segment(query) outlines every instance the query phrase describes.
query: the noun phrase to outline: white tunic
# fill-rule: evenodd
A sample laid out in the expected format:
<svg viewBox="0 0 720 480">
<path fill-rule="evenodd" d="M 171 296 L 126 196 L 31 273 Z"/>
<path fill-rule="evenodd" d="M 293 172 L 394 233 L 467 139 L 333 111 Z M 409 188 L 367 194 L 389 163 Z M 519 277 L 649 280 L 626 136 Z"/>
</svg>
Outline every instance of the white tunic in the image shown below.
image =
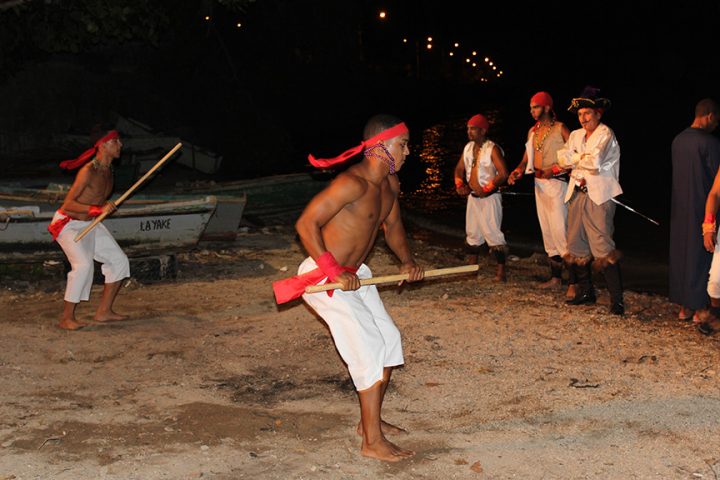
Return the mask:
<svg viewBox="0 0 720 480">
<path fill-rule="evenodd" d="M 487 242 L 490 247 L 495 247 L 505 245 L 506 241 L 501 229 L 502 219 L 502 202 L 501 195 L 496 192 L 484 198 L 478 198 L 468 194 L 466 213 L 466 243 L 471 246 L 480 246 Z M 498 173 L 492 160 L 491 154 L 496 144 L 487 139 L 483 144 L 477 156 L 477 180 L 481 187 L 487 185 Z M 469 183 L 475 162 L 474 153 L 475 142 L 471 141 L 464 147 L 463 158 L 465 169 L 466 179 Z"/>
<path fill-rule="evenodd" d="M 622 193 L 622 189 L 619 184 L 620 148 L 613 131 L 601 122 L 588 139 L 585 138 L 585 130 L 581 128 L 573 131 L 564 147 L 558 151 L 558 162 L 561 167 L 572 168 L 570 185 L 565 196 L 565 202 L 569 202 L 574 190 L 574 186 L 584 179 L 586 183 L 588 196 L 597 206 Z"/>
</svg>

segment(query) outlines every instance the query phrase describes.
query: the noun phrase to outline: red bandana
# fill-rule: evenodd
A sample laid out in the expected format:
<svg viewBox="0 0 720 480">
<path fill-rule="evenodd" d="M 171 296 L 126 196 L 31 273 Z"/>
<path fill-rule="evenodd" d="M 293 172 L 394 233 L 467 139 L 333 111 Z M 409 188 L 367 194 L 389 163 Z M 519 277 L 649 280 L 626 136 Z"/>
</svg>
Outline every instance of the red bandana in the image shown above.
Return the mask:
<svg viewBox="0 0 720 480">
<path fill-rule="evenodd" d="M 547 106 L 553 109 L 553 100 L 549 93 L 542 91 L 532 96 L 530 103 L 532 105 Z"/>
<path fill-rule="evenodd" d="M 383 140 L 387 140 L 406 133 L 409 131 L 405 123 L 401 123 L 383 131 L 367 140 L 362 141 L 361 144 L 346 151 L 337 157 L 326 159 L 317 159 L 312 154 L 308 155 L 308 159 L 313 166 L 320 168 L 326 168 L 343 162 L 361 153 L 364 149 L 369 148 L 377 144 Z"/>
<path fill-rule="evenodd" d="M 489 123 L 485 116 L 481 114 L 476 114 L 468 120 L 467 125 L 475 127 L 484 129 L 485 131 L 489 130 Z"/>
<path fill-rule="evenodd" d="M 80 167 L 92 159 L 95 155 L 100 145 L 113 139 L 119 138 L 119 134 L 116 130 L 112 130 L 97 141 L 92 148 L 87 150 L 75 159 L 64 161 L 60 163 L 60 167 L 65 169 L 72 170 Z"/>
</svg>

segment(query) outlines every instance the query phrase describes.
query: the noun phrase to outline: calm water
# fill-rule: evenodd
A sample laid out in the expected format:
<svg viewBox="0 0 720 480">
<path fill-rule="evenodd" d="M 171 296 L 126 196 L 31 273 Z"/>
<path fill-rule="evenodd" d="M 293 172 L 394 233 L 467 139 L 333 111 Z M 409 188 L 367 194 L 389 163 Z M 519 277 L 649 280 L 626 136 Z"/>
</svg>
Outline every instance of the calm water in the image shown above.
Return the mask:
<svg viewBox="0 0 720 480">
<path fill-rule="evenodd" d="M 411 139 L 411 156 L 399 175 L 402 185 L 401 201 L 403 209 L 430 222 L 458 232 L 463 231 L 466 200 L 455 193 L 453 173 L 467 139 L 464 118 L 456 118 L 425 127 L 421 134 Z M 631 162 L 623 163 L 628 152 L 633 150 L 631 142 L 620 142 L 623 153 L 621 160 L 621 183 L 625 193 L 617 199 L 661 222 L 660 228 L 619 206 L 616 212 L 614 237 L 618 247 L 626 256 L 626 284 L 632 289 L 662 293 L 667 291 L 667 250 L 668 240 L 666 199 L 650 198 L 632 181 L 639 173 Z M 532 178 L 526 176 L 503 196 L 503 230 L 511 247 L 515 245 L 542 252 L 541 234 L 535 208 Z M 527 129 L 532 125 L 531 120 L 520 125 L 511 125 L 503 121 L 500 110 L 488 110 L 487 114 L 493 126 L 489 136 L 504 149 L 509 170 L 513 170 L 521 159 Z M 571 121 L 566 121 L 570 129 L 577 128 Z M 657 184 L 668 180 L 655 178 Z M 458 239 L 458 249 L 462 244 L 462 239 Z"/>
</svg>

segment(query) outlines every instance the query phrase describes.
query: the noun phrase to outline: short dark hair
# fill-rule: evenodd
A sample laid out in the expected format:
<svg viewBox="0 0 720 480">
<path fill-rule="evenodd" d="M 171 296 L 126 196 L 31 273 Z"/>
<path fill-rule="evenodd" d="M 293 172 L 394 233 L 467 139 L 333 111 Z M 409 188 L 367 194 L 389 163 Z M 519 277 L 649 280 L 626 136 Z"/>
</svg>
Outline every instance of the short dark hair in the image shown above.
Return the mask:
<svg viewBox="0 0 720 480">
<path fill-rule="evenodd" d="M 394 116 L 385 114 L 377 114 L 370 118 L 366 124 L 363 134 L 363 140 L 367 140 L 382 132 L 403 122 L 400 119 Z"/>
<path fill-rule="evenodd" d="M 716 115 L 720 114 L 720 109 L 718 106 L 717 102 L 710 98 L 704 98 L 698 102 L 695 108 L 695 116 L 700 117 L 705 116 L 711 113 Z"/>
</svg>

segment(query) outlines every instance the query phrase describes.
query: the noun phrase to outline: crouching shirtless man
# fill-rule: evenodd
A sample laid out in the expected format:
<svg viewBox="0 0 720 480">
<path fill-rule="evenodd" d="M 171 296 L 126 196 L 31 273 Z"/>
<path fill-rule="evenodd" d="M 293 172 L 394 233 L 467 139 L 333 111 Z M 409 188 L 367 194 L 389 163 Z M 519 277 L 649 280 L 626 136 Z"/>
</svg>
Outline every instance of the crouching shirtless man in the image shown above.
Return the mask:
<svg viewBox="0 0 720 480">
<path fill-rule="evenodd" d="M 303 298 L 327 323 L 338 351 L 346 364 L 358 393 L 361 419 L 357 429 L 362 438 L 361 455 L 393 462 L 412 456 L 414 452 L 397 446 L 384 436 L 388 433 L 399 433 L 405 431 L 381 420 L 381 409 L 393 368 L 404 363 L 400 332 L 384 307 L 375 286 L 360 286 L 359 279 L 372 277 L 370 269 L 363 263 L 374 244 L 379 228 L 383 228 L 386 242 L 401 262 L 400 271 L 409 274 L 409 282 L 420 280 L 424 277 L 424 269 L 414 263 L 401 218 L 398 199 L 400 184 L 395 174 L 403 165 L 408 154 L 409 131 L 398 118 L 379 114 L 369 120 L 364 131 L 364 142 L 332 160 L 309 158 L 314 165 L 324 167 L 341 162 L 362 152 L 364 159 L 339 175 L 327 188 L 312 199 L 297 222 L 296 229 L 309 256 L 299 267 L 298 274 L 312 283 L 340 282 L 343 289 L 334 291 L 331 296 L 326 292 L 303 294 Z"/>
</svg>

